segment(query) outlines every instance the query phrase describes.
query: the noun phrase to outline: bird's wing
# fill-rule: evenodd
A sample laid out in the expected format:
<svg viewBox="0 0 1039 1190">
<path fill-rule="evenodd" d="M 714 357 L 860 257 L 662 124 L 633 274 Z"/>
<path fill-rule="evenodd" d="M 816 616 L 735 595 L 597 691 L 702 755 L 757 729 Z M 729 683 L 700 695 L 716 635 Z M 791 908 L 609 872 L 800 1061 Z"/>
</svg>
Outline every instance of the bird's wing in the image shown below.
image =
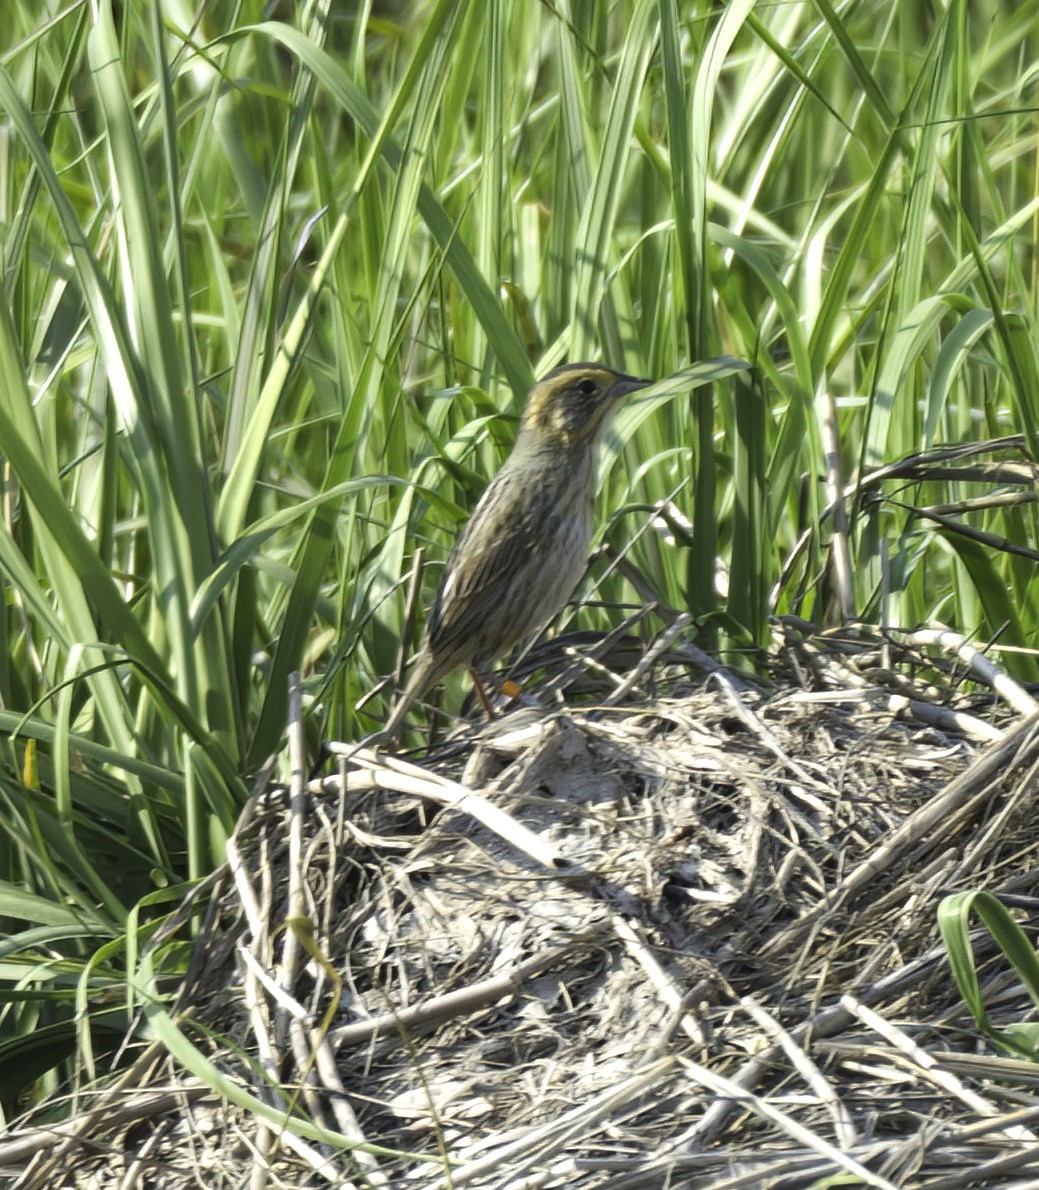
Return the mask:
<svg viewBox="0 0 1039 1190">
<path fill-rule="evenodd" d="M 542 493 L 522 487 L 523 481 L 505 466 L 488 486 L 458 538 L 448 559 L 427 625 L 431 648 L 436 652 L 447 652 L 455 644 L 472 636 L 492 610 L 498 611 L 497 601 L 504 599 L 521 579 L 522 573 L 537 555 L 545 540 L 546 511 L 537 507 Z"/>
</svg>

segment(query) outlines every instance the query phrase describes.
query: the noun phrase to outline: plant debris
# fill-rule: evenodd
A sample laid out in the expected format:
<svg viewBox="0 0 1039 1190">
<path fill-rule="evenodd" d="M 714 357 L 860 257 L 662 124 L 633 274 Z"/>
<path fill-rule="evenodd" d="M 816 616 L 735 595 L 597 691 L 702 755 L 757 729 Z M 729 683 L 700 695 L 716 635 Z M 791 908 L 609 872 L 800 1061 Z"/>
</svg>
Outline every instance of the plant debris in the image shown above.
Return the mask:
<svg viewBox="0 0 1039 1190">
<path fill-rule="evenodd" d="M 298 690 L 291 739 L 296 783 L 259 790 L 234 833 L 227 867 L 208 887 L 208 912 L 174 1013 L 143 1013 L 163 1044 L 140 1042 L 131 1073 L 80 1097 L 76 1113 L 55 1128 L 31 1117 L 0 1143 L 0 1167 L 20 1170 L 23 1186 L 338 1186 L 549 1188 L 804 1187 L 831 1176 L 846 1184 L 908 1188 L 1033 1185 L 1039 1174 L 1039 1066 L 990 1052 L 960 1002 L 937 935 L 935 907 L 948 892 L 986 887 L 1026 914 L 1038 905 L 1039 841 L 1035 833 L 1039 733 L 1027 694 L 963 642 L 932 635 L 813 634 L 796 621 L 781 621 L 770 687 L 755 687 L 715 666 L 707 679 L 675 630 L 636 677 L 612 672 L 607 656 L 577 670 L 596 704 L 521 709 L 406 759 L 375 749 L 338 745 L 339 773 L 306 784 Z M 982 935 L 975 945 L 994 1019 L 1024 1020 L 1032 1005 Z M 185 1046 L 172 1053 L 167 1032 L 175 1026 Z M 557 672 L 574 661 L 561 647 Z"/>
</svg>

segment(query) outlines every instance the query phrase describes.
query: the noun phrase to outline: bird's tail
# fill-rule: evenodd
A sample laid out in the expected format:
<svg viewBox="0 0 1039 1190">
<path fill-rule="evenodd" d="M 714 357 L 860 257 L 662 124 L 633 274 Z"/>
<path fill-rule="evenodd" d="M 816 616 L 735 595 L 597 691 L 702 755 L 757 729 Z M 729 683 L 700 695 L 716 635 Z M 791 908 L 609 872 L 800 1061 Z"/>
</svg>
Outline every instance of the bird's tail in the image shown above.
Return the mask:
<svg viewBox="0 0 1039 1190">
<path fill-rule="evenodd" d="M 419 654 L 404 689 L 393 708 L 382 734 L 389 740 L 394 740 L 398 735 L 408 712 L 415 701 L 442 675 L 443 666 L 439 665 L 434 656 L 426 650 L 422 650 Z"/>
</svg>

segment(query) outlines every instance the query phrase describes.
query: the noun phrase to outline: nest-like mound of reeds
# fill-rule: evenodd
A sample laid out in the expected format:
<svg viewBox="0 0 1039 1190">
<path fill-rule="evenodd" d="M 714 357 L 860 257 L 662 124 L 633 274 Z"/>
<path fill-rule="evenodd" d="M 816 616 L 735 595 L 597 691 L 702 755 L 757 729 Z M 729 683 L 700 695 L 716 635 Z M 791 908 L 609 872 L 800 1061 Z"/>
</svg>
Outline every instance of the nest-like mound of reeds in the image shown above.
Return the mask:
<svg viewBox="0 0 1039 1190">
<path fill-rule="evenodd" d="M 935 906 L 948 891 L 985 887 L 1023 909 L 1036 905 L 1039 738 L 1029 696 L 957 641 L 966 662 L 920 651 L 949 644 L 948 636 L 811 638 L 790 620 L 778 625 L 773 684 L 766 690 L 696 666 L 697 656 L 674 630 L 625 676 L 598 661 L 599 702 L 568 711 L 523 709 L 412 758 L 342 746 L 339 774 L 306 783 L 299 721 L 292 728 L 299 778 L 291 789 L 261 789 L 240 822 L 174 1013 L 161 1017 L 184 1043 L 144 1047 L 132 1075 L 91 1098 L 32 1155 L 43 1129 L 19 1131 L 24 1177 L 39 1185 L 241 1186 L 592 1187 L 806 1187 L 829 1175 L 855 1185 L 914 1187 L 1008 1186 L 1039 1173 L 1037 1065 L 992 1055 L 960 1003 L 936 929 Z M 1028 1016 L 1027 994 L 997 961 L 990 996 L 995 1018 Z"/>
</svg>

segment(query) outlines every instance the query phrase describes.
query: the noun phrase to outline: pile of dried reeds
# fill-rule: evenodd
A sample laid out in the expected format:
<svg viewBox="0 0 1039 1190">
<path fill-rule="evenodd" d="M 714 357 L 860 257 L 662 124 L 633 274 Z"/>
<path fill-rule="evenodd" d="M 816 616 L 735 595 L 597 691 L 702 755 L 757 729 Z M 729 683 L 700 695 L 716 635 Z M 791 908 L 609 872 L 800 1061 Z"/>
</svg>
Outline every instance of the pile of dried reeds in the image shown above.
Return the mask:
<svg viewBox="0 0 1039 1190">
<path fill-rule="evenodd" d="M 156 1045 L 144 1047 L 131 1076 L 83 1101 L 76 1118 L 49 1132 L 25 1128 L 0 1146 L 20 1144 L 23 1175 L 56 1186 L 72 1167 L 104 1186 L 322 1185 L 448 1187 L 799 1187 L 839 1174 L 845 1184 L 896 1187 L 1026 1186 L 1039 1176 L 1039 1067 L 994 1055 L 980 1042 L 957 996 L 934 925 L 937 902 L 949 891 L 985 886 L 1021 909 L 1035 908 L 1039 868 L 1036 810 L 1039 739 L 1030 696 L 979 655 L 946 635 L 810 637 L 801 624 L 783 622 L 769 690 L 690 667 L 696 656 L 675 631 L 627 677 L 591 666 L 612 692 L 585 710 L 518 711 L 410 759 L 344 746 L 339 774 L 306 785 L 298 710 L 292 733 L 299 779 L 291 789 L 262 789 L 240 821 L 176 1008 L 179 1029 L 208 1067 Z M 995 1017 L 1026 1017 L 1027 995 L 996 961 L 988 993 Z"/>
</svg>

